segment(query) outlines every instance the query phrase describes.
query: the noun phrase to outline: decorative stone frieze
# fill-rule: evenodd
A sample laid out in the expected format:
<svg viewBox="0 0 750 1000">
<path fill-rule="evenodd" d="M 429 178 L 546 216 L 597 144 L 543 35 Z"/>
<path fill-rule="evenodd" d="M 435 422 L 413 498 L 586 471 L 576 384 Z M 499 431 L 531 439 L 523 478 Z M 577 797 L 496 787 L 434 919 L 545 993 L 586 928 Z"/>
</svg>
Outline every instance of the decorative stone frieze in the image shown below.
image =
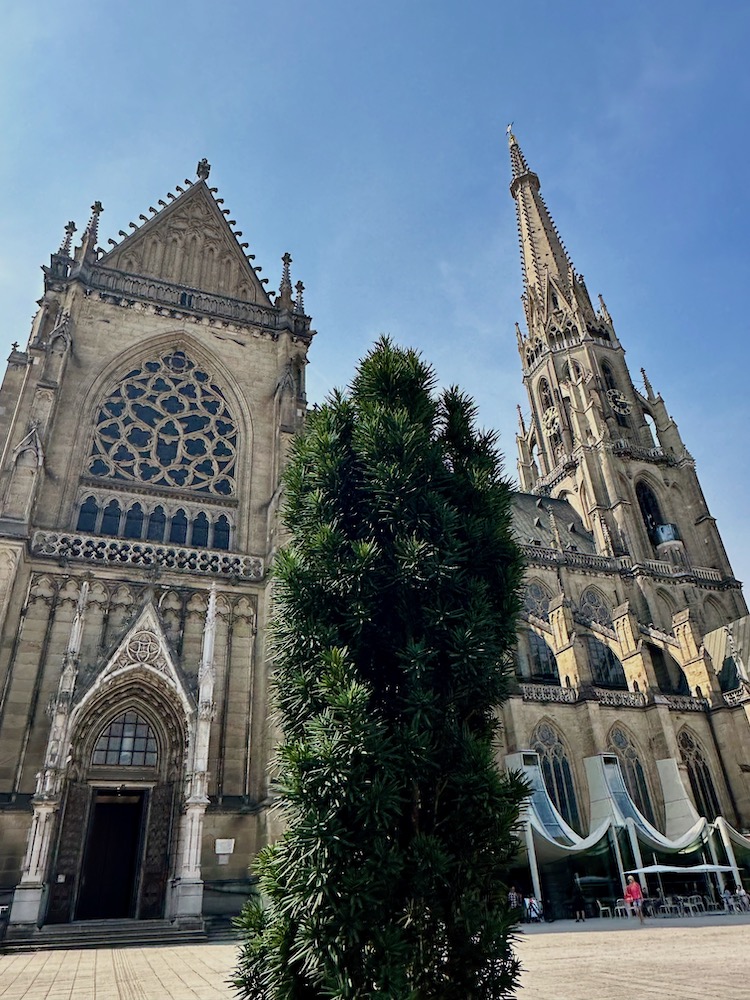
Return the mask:
<svg viewBox="0 0 750 1000">
<path fill-rule="evenodd" d="M 127 565 L 141 567 L 145 569 L 160 568 L 180 572 L 231 577 L 260 582 L 264 575 L 264 560 L 259 557 L 220 551 L 163 545 L 153 545 L 146 542 L 132 542 L 73 533 L 40 530 L 35 532 L 30 543 L 31 553 L 36 556 L 90 562 L 95 564 L 118 566 Z"/>
</svg>

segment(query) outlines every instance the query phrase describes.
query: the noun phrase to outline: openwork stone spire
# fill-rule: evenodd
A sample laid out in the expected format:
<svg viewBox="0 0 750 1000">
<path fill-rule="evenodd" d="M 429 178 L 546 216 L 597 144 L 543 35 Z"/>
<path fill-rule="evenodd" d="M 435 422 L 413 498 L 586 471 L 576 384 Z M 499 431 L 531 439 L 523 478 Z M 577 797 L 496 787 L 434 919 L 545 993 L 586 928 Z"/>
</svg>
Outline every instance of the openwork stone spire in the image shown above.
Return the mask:
<svg viewBox="0 0 750 1000">
<path fill-rule="evenodd" d="M 559 235 L 545 202 L 540 193 L 540 183 L 538 175 L 530 169 L 513 133 L 509 130 L 508 138 L 512 172 L 511 194 L 516 203 L 518 228 L 525 287 L 534 289 L 543 296 L 550 278 L 554 278 L 558 286 L 568 294 L 572 294 L 573 265 Z"/>
</svg>

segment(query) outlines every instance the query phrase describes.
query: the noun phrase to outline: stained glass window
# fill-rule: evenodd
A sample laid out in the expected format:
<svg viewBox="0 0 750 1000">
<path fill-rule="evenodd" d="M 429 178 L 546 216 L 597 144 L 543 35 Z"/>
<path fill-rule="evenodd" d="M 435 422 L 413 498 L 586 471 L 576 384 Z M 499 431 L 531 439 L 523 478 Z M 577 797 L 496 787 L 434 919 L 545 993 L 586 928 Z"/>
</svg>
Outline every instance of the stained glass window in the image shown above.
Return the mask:
<svg viewBox="0 0 750 1000">
<path fill-rule="evenodd" d="M 585 635 L 581 637 L 586 647 L 594 685 L 601 687 L 625 690 L 629 689 L 623 666 L 619 659 L 610 648 L 594 636 Z"/>
<path fill-rule="evenodd" d="M 92 764 L 97 765 L 122 766 L 157 766 L 158 754 L 156 735 L 147 721 L 135 711 L 127 711 L 110 723 L 98 738 L 92 756 Z"/>
<path fill-rule="evenodd" d="M 532 582 L 527 585 L 524 596 L 524 608 L 526 612 L 545 621 L 549 619 L 549 612 L 550 594 L 542 585 L 536 582 Z"/>
<path fill-rule="evenodd" d="M 538 753 L 544 781 L 549 795 L 560 814 L 572 828 L 581 829 L 572 772 L 565 748 L 559 735 L 551 724 L 543 722 L 536 727 L 531 740 L 531 749 Z"/>
<path fill-rule="evenodd" d="M 609 733 L 608 749 L 618 757 L 624 780 L 630 796 L 638 809 L 649 821 L 653 826 L 655 822 L 651 799 L 647 781 L 637 748 L 628 733 L 620 726 L 614 726 Z"/>
<path fill-rule="evenodd" d="M 174 351 L 130 371 L 103 403 L 97 415 L 94 439 L 87 472 L 94 477 L 174 488 L 227 497 L 234 494 L 237 441 L 237 430 L 222 391 L 209 373 L 199 367 L 182 351 Z"/>
<path fill-rule="evenodd" d="M 610 609 L 607 603 L 596 589 L 589 588 L 582 594 L 579 606 L 580 613 L 588 620 L 592 621 L 607 627 L 612 627 L 612 621 Z"/>
<path fill-rule="evenodd" d="M 721 811 L 711 772 L 705 758 L 705 754 L 699 740 L 688 729 L 683 729 L 678 736 L 678 743 L 683 761 L 687 766 L 689 780 L 698 812 L 709 820 L 715 819 Z"/>
</svg>

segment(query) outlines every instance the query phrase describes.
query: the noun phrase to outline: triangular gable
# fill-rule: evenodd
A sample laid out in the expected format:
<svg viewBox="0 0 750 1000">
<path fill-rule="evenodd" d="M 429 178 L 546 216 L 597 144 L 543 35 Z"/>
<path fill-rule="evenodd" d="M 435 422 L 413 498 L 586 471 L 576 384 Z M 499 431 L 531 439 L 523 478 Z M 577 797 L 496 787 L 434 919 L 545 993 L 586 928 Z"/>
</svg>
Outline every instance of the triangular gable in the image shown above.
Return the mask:
<svg viewBox="0 0 750 1000">
<path fill-rule="evenodd" d="M 154 673 L 174 689 L 187 712 L 195 708 L 195 700 L 175 659 L 157 611 L 152 601 L 148 601 L 107 661 L 106 665 L 91 687 L 97 689 L 132 670 Z"/>
<path fill-rule="evenodd" d="M 209 293 L 270 306 L 271 300 L 204 180 L 199 180 L 97 261 L 97 265 L 144 277 L 149 277 Z"/>
</svg>

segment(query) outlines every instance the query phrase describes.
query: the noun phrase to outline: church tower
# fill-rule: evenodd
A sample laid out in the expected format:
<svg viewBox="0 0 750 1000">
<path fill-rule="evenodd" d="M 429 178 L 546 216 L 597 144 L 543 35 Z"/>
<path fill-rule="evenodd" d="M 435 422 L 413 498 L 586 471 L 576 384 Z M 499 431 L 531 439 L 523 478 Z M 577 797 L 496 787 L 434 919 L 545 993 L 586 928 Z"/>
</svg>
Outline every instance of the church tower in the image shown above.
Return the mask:
<svg viewBox="0 0 750 1000">
<path fill-rule="evenodd" d="M 692 458 L 660 394 L 655 393 L 643 368 L 641 385 L 635 385 L 610 313 L 600 295 L 598 307 L 593 305 L 582 275 L 576 270 L 541 195 L 539 177 L 530 167 L 514 135 L 508 130 L 512 178 L 510 192 L 515 201 L 522 262 L 526 331 L 516 330 L 530 412 L 528 424 L 519 410 L 518 469 L 522 491 L 568 501 L 594 536 L 597 553 L 627 559 L 648 601 L 649 582 L 656 579 L 688 585 L 674 606 L 685 606 L 704 585 L 714 592 L 710 602 L 698 601 L 704 628 L 715 628 L 745 613 L 745 606 L 715 523 L 707 507 Z M 656 608 L 643 609 L 656 622 Z"/>
<path fill-rule="evenodd" d="M 247 863 L 269 838 L 267 768 L 271 742 L 264 640 L 268 565 L 279 542 L 276 517 L 286 450 L 305 417 L 305 358 L 314 332 L 305 313 L 301 281 L 293 289 L 289 254 L 283 257 L 279 293 L 272 293 L 210 179 L 208 162 L 200 161 L 195 181 L 185 180 L 103 249 L 98 245 L 102 204 L 96 201 L 77 247 L 72 221 L 44 273 L 44 290 L 26 348 L 14 344 L 0 393 L 0 862 L 4 884 L 16 883 L 10 929 L 102 918 L 167 919 L 189 927 L 200 925 L 202 914 L 224 903 L 220 886 L 247 886 Z"/>
</svg>

